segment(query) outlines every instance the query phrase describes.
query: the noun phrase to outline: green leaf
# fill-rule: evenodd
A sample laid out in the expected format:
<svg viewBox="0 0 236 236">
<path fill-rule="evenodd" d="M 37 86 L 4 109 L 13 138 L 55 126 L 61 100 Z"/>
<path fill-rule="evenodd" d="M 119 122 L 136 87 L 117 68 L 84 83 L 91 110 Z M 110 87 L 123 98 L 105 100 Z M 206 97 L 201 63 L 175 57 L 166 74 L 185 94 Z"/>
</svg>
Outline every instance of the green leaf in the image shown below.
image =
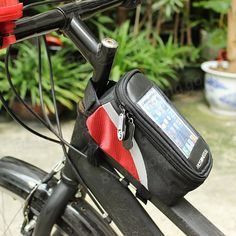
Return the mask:
<svg viewBox="0 0 236 236">
<path fill-rule="evenodd" d="M 22 98 L 23 100 L 26 96 L 27 90 L 27 83 L 24 79 L 24 82 L 23 80 L 20 88 L 20 95 Z"/>
<path fill-rule="evenodd" d="M 209 0 L 207 1 L 200 1 L 193 4 L 195 7 L 199 7 L 215 11 L 217 13 L 223 14 L 227 14 L 231 5 L 231 0 Z"/>
<path fill-rule="evenodd" d="M 55 113 L 55 111 L 53 103 L 50 98 L 51 97 L 45 96 L 44 97 L 44 102 L 46 107 L 50 112 Z"/>
<path fill-rule="evenodd" d="M 58 96 L 57 98 L 60 103 L 66 107 L 71 110 L 73 109 L 73 105 L 72 102 L 62 97 Z"/>
</svg>

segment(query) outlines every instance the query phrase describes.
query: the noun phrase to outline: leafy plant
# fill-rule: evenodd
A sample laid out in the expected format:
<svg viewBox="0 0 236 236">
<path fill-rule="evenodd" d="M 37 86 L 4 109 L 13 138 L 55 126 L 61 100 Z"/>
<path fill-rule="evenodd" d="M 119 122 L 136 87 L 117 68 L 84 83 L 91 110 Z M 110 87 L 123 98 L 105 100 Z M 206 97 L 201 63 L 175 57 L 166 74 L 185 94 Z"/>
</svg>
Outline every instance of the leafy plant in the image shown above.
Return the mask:
<svg viewBox="0 0 236 236">
<path fill-rule="evenodd" d="M 209 58 L 216 57 L 219 50 L 226 48 L 227 44 L 227 36 L 226 15 L 230 6 L 230 0 L 223 1 L 215 0 L 207 0 L 209 1 L 203 0 L 205 1 L 194 2 L 194 7 L 202 8 L 208 10 L 208 15 L 209 15 L 207 19 L 203 18 L 198 20 L 198 22 L 201 26 L 203 28 L 202 35 L 202 42 L 201 46 L 202 52 L 202 58 L 206 60 L 209 60 Z"/>
<path fill-rule="evenodd" d="M 236 16 L 236 1 L 234 0 L 227 0 L 223 1 L 217 0 L 207 0 L 209 1 L 204 0 L 194 4 L 197 7 L 201 7 L 205 9 L 209 9 L 219 15 L 218 25 L 210 31 L 214 33 L 213 37 L 214 36 L 215 37 L 217 42 L 221 42 L 221 43 L 225 48 L 227 45 L 227 58 L 230 63 L 229 66 L 228 71 L 235 73 L 236 73 L 236 30 L 235 26 Z M 227 16 L 227 24 L 225 23 L 226 21 L 226 14 Z M 221 31 L 218 31 L 220 27 Z M 226 31 L 227 33 L 227 38 L 226 35 Z"/>
<path fill-rule="evenodd" d="M 119 46 L 112 73 L 112 79 L 117 80 L 126 72 L 132 69 L 137 68 L 144 72 L 147 76 L 162 88 L 170 86 L 169 80 L 172 79 L 176 80 L 177 78 L 176 69 L 180 68 L 184 66 L 184 55 L 190 51 L 190 47 L 180 47 L 174 43 L 171 36 L 165 44 L 160 37 L 155 33 L 152 42 L 146 37 L 146 32 L 144 31 L 140 32 L 138 35 L 134 36 L 129 21 L 126 21 L 122 26 L 118 28 L 114 31 L 109 30 L 101 24 L 97 23 L 99 30 L 101 38 L 108 37 L 114 38 L 119 42 Z"/>
<path fill-rule="evenodd" d="M 195 8 L 196 7 L 200 7 L 206 9 L 211 10 L 217 13 L 222 14 L 227 14 L 231 4 L 231 0 L 223 0 L 225 1 L 219 0 L 204 0 L 206 1 L 201 1 L 194 3 Z"/>
<path fill-rule="evenodd" d="M 91 75 L 91 67 L 87 64 L 78 65 L 76 62 L 68 61 L 67 55 L 68 53 L 68 49 L 63 49 L 52 56 L 55 87 L 58 102 L 70 109 L 73 109 L 73 103 L 77 102 L 82 96 L 87 82 Z M 27 99 L 31 101 L 33 105 L 40 105 L 40 100 L 38 88 L 38 75 L 37 54 L 37 50 L 35 46 L 28 42 L 24 42 L 16 46 L 18 52 L 16 59 L 12 60 L 10 71 L 13 79 L 13 83 L 19 93 L 23 99 Z M 42 53 L 43 63 L 43 74 L 42 85 L 44 92 L 44 101 L 47 108 L 52 112 L 54 111 L 52 102 L 51 101 L 51 90 L 48 64 L 45 51 L 44 49 Z M 9 89 L 5 74 L 4 63 L 0 61 L 0 90 L 4 93 L 5 97 L 9 102 L 11 104 L 15 99 L 12 93 Z"/>
<path fill-rule="evenodd" d="M 161 0 L 157 1 L 154 1 L 153 5 L 152 6 L 153 11 L 160 11 L 160 9 L 163 9 L 164 14 L 165 18 L 170 19 L 173 15 L 175 13 L 180 11 L 184 6 L 184 0 Z"/>
<path fill-rule="evenodd" d="M 208 32 L 207 36 L 207 40 L 204 42 L 203 43 L 202 47 L 205 48 L 203 47 L 211 48 L 217 51 L 223 48 L 226 48 L 227 44 L 227 29 L 225 28 L 217 28 L 213 30 L 209 32 Z"/>
<path fill-rule="evenodd" d="M 137 35 L 141 29 L 145 29 L 148 37 L 152 36 L 152 33 L 155 32 L 159 35 L 161 35 L 162 29 L 162 25 L 166 22 L 172 20 L 174 16 L 178 15 L 184 8 L 186 0 L 146 0 L 146 5 L 142 9 L 140 5 L 136 10 L 135 19 L 135 24 L 134 31 Z M 175 28 L 176 23 L 172 24 Z M 179 22 L 179 19 L 177 19 L 177 22 Z"/>
<path fill-rule="evenodd" d="M 228 12 L 230 8 L 231 2 L 231 0 L 227 0 L 223 1 L 219 0 L 209 0 L 207 1 L 205 0 L 203 1 L 196 2 L 192 5 L 195 7 L 202 8 L 208 10 L 210 17 L 210 19 L 201 19 L 200 22 L 202 22 L 204 27 L 205 28 L 209 31 L 213 31 L 216 29 L 222 28 L 226 28 L 226 24 L 225 23 L 226 19 L 225 19 Z"/>
</svg>

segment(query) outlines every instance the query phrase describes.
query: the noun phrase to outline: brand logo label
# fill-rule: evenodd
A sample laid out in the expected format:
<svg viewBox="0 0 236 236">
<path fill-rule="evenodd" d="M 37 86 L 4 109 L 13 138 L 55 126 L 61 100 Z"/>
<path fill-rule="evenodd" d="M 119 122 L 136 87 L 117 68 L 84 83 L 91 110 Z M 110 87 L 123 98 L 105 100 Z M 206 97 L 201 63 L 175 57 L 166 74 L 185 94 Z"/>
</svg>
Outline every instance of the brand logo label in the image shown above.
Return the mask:
<svg viewBox="0 0 236 236">
<path fill-rule="evenodd" d="M 198 170 L 199 169 L 200 169 L 203 163 L 209 152 L 207 152 L 209 151 L 205 149 L 202 154 L 201 158 L 200 159 L 196 166 Z"/>
</svg>

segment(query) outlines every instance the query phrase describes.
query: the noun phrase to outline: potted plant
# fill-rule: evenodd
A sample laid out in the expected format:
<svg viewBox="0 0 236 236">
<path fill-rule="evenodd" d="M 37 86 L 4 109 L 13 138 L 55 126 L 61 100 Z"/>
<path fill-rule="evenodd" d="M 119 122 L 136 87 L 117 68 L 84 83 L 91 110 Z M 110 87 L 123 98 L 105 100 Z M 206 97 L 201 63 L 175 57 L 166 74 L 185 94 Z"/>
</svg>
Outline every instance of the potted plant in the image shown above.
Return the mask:
<svg viewBox="0 0 236 236">
<path fill-rule="evenodd" d="M 91 75 L 92 69 L 88 64 L 80 64 L 76 62 L 74 58 L 70 58 L 72 47 L 66 47 L 52 55 L 53 70 L 56 96 L 58 104 L 71 110 L 82 96 L 87 82 Z M 31 42 L 24 42 L 15 46 L 17 49 L 17 53 L 11 61 L 10 72 L 11 72 L 13 84 L 20 95 L 32 108 L 36 112 L 41 113 L 40 104 L 40 98 L 38 88 L 38 75 L 37 48 Z M 7 82 L 5 72 L 5 66 L 2 59 L 0 62 L 0 89 L 2 93 L 4 93 L 5 98 L 14 111 L 18 112 L 21 117 L 31 119 L 31 117 L 26 117 L 28 114 L 16 100 Z M 42 66 L 43 72 L 42 81 L 42 85 L 44 93 L 44 101 L 47 111 L 52 114 L 54 113 L 54 109 L 51 97 L 49 71 L 45 50 L 42 50 L 42 57 L 43 61 Z"/>
<path fill-rule="evenodd" d="M 235 25 L 236 19 L 236 0 L 227 0 L 223 1 L 215 0 L 210 0 L 208 1 L 202 1 L 197 4 L 201 4 L 204 8 L 212 10 L 220 14 L 220 23 L 224 23 L 224 13 L 228 12 L 227 13 L 228 30 L 227 35 L 227 61 L 223 60 L 213 61 L 209 61 L 202 64 L 202 68 L 205 73 L 205 90 L 206 98 L 209 103 L 212 110 L 217 113 L 227 115 L 236 116 L 236 29 Z"/>
</svg>

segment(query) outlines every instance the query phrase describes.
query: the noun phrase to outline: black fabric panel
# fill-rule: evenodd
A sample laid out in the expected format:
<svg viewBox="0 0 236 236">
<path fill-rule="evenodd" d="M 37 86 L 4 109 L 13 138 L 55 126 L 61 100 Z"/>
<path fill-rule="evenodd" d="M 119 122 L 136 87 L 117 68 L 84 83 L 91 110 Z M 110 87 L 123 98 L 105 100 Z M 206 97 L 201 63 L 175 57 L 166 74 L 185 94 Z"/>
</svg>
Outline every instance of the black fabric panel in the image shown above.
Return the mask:
<svg viewBox="0 0 236 236">
<path fill-rule="evenodd" d="M 148 182 L 148 188 L 152 195 L 156 196 L 167 205 L 171 205 L 175 203 L 178 199 L 182 197 L 187 193 L 200 185 L 200 183 L 195 183 L 187 181 L 178 170 L 175 169 L 167 160 L 150 142 L 144 134 L 138 129 L 136 131 L 135 138 L 139 146 L 143 156 L 147 172 Z M 173 153 L 166 152 L 165 155 L 173 155 Z"/>
<path fill-rule="evenodd" d="M 85 93 L 83 101 L 84 107 L 86 111 L 91 111 L 91 108 L 98 103 L 98 100 L 96 92 L 93 85 L 91 81 L 90 80 L 85 90 Z"/>
<path fill-rule="evenodd" d="M 199 137 L 198 141 L 195 146 L 195 147 L 192 152 L 190 156 L 189 160 L 198 171 L 200 171 L 206 175 L 204 176 L 208 176 L 212 166 L 212 159 L 211 154 L 209 150 L 209 148 L 205 141 L 200 137 Z M 197 165 L 200 160 L 201 159 L 203 154 L 205 150 L 209 152 L 208 153 L 207 156 L 206 156 L 201 164 L 201 167 L 197 169 Z"/>
</svg>

